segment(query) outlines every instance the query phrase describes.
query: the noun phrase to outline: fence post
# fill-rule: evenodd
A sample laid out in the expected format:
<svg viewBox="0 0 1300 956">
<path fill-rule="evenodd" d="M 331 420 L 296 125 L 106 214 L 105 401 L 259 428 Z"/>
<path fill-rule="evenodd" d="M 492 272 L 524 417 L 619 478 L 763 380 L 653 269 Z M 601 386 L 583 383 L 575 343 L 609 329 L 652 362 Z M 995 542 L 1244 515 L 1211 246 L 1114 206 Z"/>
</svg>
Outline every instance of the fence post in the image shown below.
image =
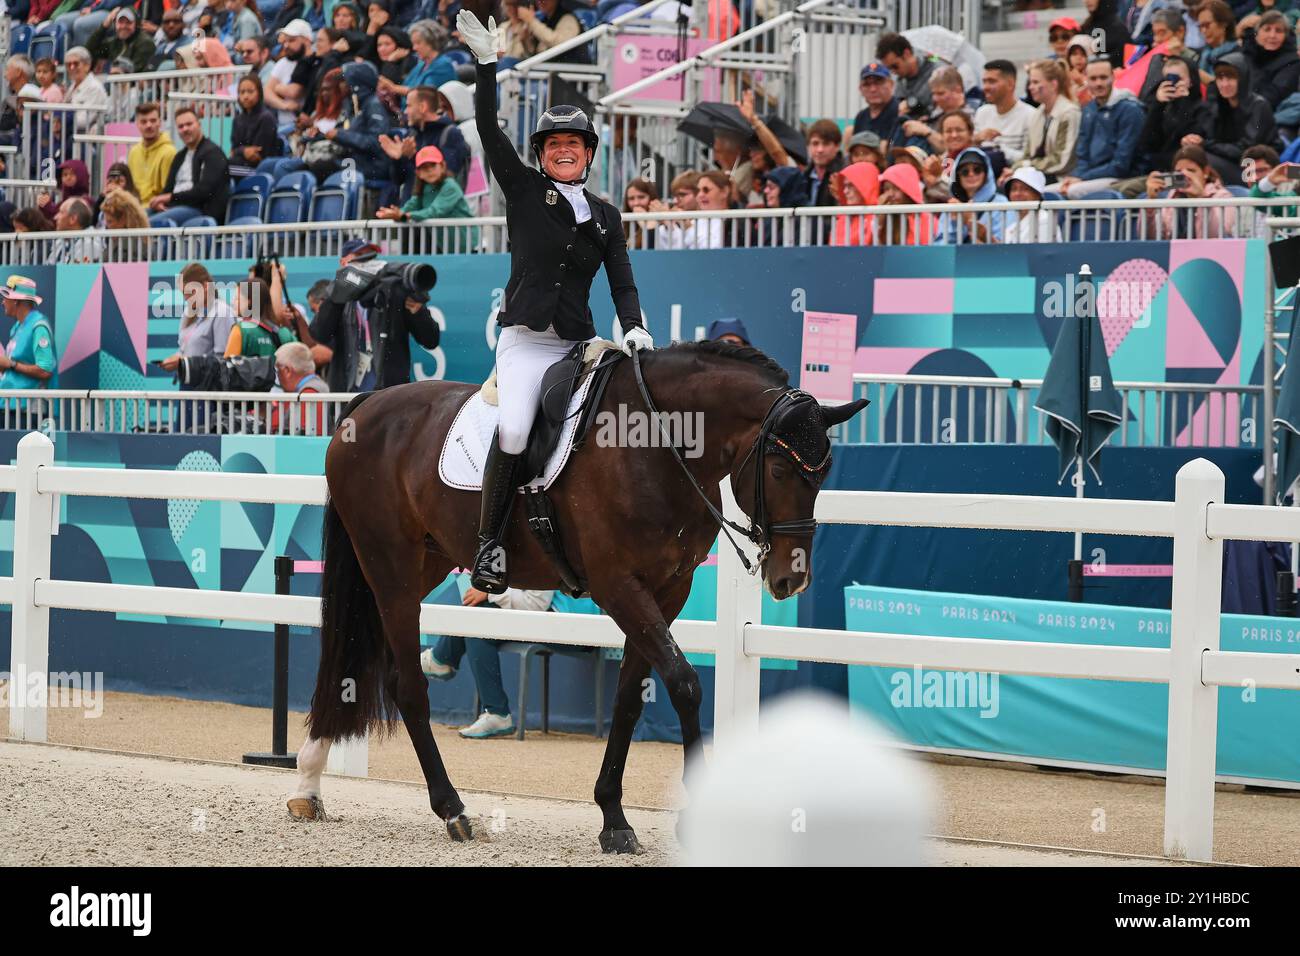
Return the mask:
<svg viewBox="0 0 1300 956">
<path fill-rule="evenodd" d="M 745 655 L 743 643 L 745 624 L 761 622 L 761 583 L 758 577 L 747 574 L 731 546 L 720 535 L 717 550 L 717 613 L 715 665 L 714 747 L 726 746 L 735 735 L 758 727 L 760 658 Z M 721 482 L 724 516 L 742 523 L 746 520 L 732 496 L 729 478 Z M 756 551 L 747 539 L 737 539 L 750 560 L 756 560 Z"/>
<path fill-rule="evenodd" d="M 33 431 L 18 442 L 13 557 L 14 599 L 12 608 L 10 680 L 10 712 L 9 735 L 18 740 L 45 742 L 47 738 L 47 713 L 45 702 L 48 682 L 49 608 L 37 606 L 33 597 L 36 580 L 49 579 L 53 514 L 53 496 L 39 494 L 37 487 L 38 469 L 53 465 L 54 445 L 46 435 Z M 38 684 L 32 686 L 33 676 Z"/>
<path fill-rule="evenodd" d="M 1182 466 L 1176 476 L 1171 641 L 1165 807 L 1164 853 L 1169 857 L 1210 861 L 1213 853 L 1214 784 L 1217 744 L 1217 687 L 1204 685 L 1201 681 L 1203 652 L 1219 649 L 1222 558 L 1222 542 L 1206 536 L 1207 505 L 1224 501 L 1225 479 L 1220 469 L 1206 459 L 1196 459 Z"/>
<path fill-rule="evenodd" d="M 364 734 L 356 737 L 333 741 L 327 760 L 326 772 L 333 774 L 360 777 L 368 777 L 368 736 Z"/>
</svg>

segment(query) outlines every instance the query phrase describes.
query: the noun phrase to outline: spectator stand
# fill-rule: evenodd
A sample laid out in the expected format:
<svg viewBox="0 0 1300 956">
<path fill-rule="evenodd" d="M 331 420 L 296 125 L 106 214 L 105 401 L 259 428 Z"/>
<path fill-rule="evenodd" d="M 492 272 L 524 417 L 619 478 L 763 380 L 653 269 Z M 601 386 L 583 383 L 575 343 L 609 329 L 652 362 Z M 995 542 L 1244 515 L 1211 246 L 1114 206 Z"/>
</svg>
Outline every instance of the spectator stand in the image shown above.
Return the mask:
<svg viewBox="0 0 1300 956">
<path fill-rule="evenodd" d="M 560 92 L 573 92 L 591 102 L 608 92 L 612 82 L 614 49 L 617 37 L 628 34 L 673 36 L 677 34 L 676 21 L 652 15 L 661 10 L 677 10 L 677 0 L 650 0 L 650 2 L 583 31 L 579 35 L 498 72 L 499 115 L 506 119 L 506 131 L 525 163 L 533 159 L 527 142 L 538 117 L 555 99 Z M 592 64 L 609 64 L 605 66 L 555 62 L 571 50 L 590 47 Z"/>
<path fill-rule="evenodd" d="M 223 154 L 229 154 L 233 120 L 239 109 L 237 98 L 232 92 L 219 92 L 215 93 L 174 90 L 167 94 L 168 116 L 174 116 L 178 108 L 187 107 L 197 110 L 204 137 L 211 140 L 221 149 Z M 177 148 L 182 148 L 182 144 L 176 139 Z"/>
<path fill-rule="evenodd" d="M 87 104 L 74 105 L 68 102 L 54 103 L 31 101 L 23 109 L 20 137 L 21 148 L 15 158 L 15 174 L 24 178 L 54 178 L 56 168 L 62 162 L 73 159 L 82 159 L 90 167 L 95 161 L 94 154 L 99 151 L 90 144 L 78 144 L 74 135 L 79 132 L 102 134 L 104 130 L 104 120 L 109 108 L 101 105 Z"/>
<path fill-rule="evenodd" d="M 845 0 L 847 6 L 859 6 L 892 18 L 891 28 L 898 32 L 929 26 L 939 26 L 962 35 L 971 43 L 978 46 L 981 38 L 983 7 L 988 0 L 910 0 Z"/>
<path fill-rule="evenodd" d="M 107 134 L 75 133 L 73 139 L 75 153 L 86 162 L 91 184 L 102 184 L 107 170 L 114 162 L 126 162 L 129 149 L 141 140 L 132 123 L 129 134 Z"/>
<path fill-rule="evenodd" d="M 53 193 L 57 188 L 57 183 L 52 180 L 47 180 L 12 178 L 0 179 L 0 193 L 8 201 L 20 208 L 37 205 L 39 193 L 43 191 Z M 33 261 L 38 262 L 43 261 L 43 256 Z M 0 236 L 1 241 L 5 236 Z"/>
<path fill-rule="evenodd" d="M 598 192 L 621 198 L 627 183 L 653 169 L 656 182 L 667 183 L 680 172 L 712 165 L 704 161 L 704 145 L 679 135 L 677 125 L 688 111 L 686 104 L 714 101 L 735 102 L 745 89 L 755 90 L 761 114 L 777 116 L 797 127 L 800 115 L 832 115 L 811 98 L 800 96 L 799 83 L 808 44 L 821 45 L 823 35 L 829 45 L 852 43 L 843 37 L 855 37 L 864 49 L 882 29 L 882 17 L 862 15 L 857 9 L 844 12 L 830 0 L 809 0 L 697 53 L 598 99 L 596 109 L 612 126 L 609 148 L 601 152 L 594 175 Z M 844 65 L 851 73 L 847 83 L 853 89 L 852 73 L 861 67 L 854 58 Z"/>
<path fill-rule="evenodd" d="M 230 126 L 238 110 L 235 92 L 239 79 L 251 68 L 243 64 L 220 67 L 105 75 L 99 77 L 109 95 L 110 110 L 105 123 L 125 125 L 96 131 L 110 134 L 135 135 L 134 116 L 136 106 L 145 102 L 157 102 L 163 107 L 163 124 L 173 141 L 179 144 L 172 122 L 173 111 L 182 106 L 190 106 L 198 112 L 205 136 L 217 143 L 225 153 L 229 148 Z"/>
<path fill-rule="evenodd" d="M 807 13 L 795 29 L 802 30 L 802 49 L 793 56 L 793 65 L 796 71 L 795 87 L 797 96 L 796 117 L 851 118 L 863 107 L 858 87 L 858 75 L 868 56 L 868 50 L 874 51 L 878 35 L 887 31 L 894 9 L 885 5 L 865 5 L 855 10 L 856 4 L 839 2 L 829 11 L 821 10 Z"/>
</svg>

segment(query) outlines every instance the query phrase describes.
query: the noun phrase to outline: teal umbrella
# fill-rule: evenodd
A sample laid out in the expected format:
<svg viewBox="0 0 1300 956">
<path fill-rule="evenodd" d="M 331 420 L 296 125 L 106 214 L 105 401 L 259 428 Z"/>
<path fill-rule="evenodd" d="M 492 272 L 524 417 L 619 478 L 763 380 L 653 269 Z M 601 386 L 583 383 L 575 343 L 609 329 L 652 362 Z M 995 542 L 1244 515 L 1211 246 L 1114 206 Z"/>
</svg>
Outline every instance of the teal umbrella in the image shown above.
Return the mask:
<svg viewBox="0 0 1300 956">
<path fill-rule="evenodd" d="M 1276 500 L 1280 504 L 1291 487 L 1300 475 L 1300 353 L 1296 353 L 1298 361 L 1291 361 L 1291 354 L 1288 350 L 1288 360 L 1283 369 L 1281 386 L 1274 414 L 1273 424 L 1276 434 L 1276 455 L 1277 481 L 1275 485 Z M 1300 318 L 1293 318 L 1291 336 L 1288 341 L 1292 343 L 1300 342 Z M 1294 315 L 1300 317 L 1300 311 Z"/>
<path fill-rule="evenodd" d="M 1035 407 L 1050 417 L 1045 430 L 1059 450 L 1059 481 L 1063 481 L 1073 466 L 1079 471 L 1078 494 L 1082 496 L 1082 465 L 1086 462 L 1096 481 L 1100 483 L 1100 451 L 1121 422 L 1122 400 L 1114 385 L 1093 295 L 1082 297 L 1085 315 L 1076 315 L 1073 307 L 1063 324 L 1054 347 Z M 1091 272 L 1086 264 L 1079 272 L 1084 281 L 1091 282 Z"/>
</svg>

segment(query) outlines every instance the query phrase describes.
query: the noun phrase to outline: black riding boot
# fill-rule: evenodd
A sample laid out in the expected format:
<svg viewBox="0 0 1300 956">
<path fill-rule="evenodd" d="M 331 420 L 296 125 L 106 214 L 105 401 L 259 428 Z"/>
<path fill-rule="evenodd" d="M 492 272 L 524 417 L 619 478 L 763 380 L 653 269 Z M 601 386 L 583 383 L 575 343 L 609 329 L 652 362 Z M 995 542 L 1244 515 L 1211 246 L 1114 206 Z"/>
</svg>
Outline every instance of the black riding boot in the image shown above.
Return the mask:
<svg viewBox="0 0 1300 956">
<path fill-rule="evenodd" d="M 508 587 L 506 553 L 503 542 L 506 524 L 515 495 L 517 464 L 523 455 L 503 453 L 495 436 L 484 469 L 478 549 L 471 577 L 472 587 L 491 594 L 502 594 Z"/>
</svg>

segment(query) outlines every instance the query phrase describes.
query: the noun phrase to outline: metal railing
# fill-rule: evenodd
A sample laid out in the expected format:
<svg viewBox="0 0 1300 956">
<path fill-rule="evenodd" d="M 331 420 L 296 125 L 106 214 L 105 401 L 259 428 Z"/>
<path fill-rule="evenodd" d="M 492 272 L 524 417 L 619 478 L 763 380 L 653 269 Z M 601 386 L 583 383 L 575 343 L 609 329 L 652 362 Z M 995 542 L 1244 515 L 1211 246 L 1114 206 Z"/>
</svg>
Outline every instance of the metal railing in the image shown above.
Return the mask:
<svg viewBox="0 0 1300 956">
<path fill-rule="evenodd" d="M 783 6 L 778 13 L 598 99 L 596 109 L 609 123 L 610 147 L 602 151 L 601 162 L 595 173 L 604 194 L 620 197 L 631 178 L 648 178 L 667 185 L 682 170 L 703 167 L 702 156 L 711 145 L 685 140 L 676 130 L 689 105 L 707 101 L 736 102 L 744 90 L 753 90 L 760 114 L 777 116 L 797 127 L 802 115 L 830 115 L 834 104 L 801 94 L 800 79 L 825 75 L 827 63 L 848 62 L 848 50 L 867 46 L 868 37 L 884 29 L 886 18 L 834 0 L 809 0 L 796 6 Z M 856 65 L 847 75 L 810 88 L 812 94 L 847 85 L 852 90 Z M 651 91 L 672 90 L 671 99 L 646 102 L 637 100 Z"/>
<path fill-rule="evenodd" d="M 195 434 L 241 432 L 282 435 L 330 435 L 340 411 L 354 396 L 342 393 L 288 395 L 273 393 L 180 392 L 169 390 L 29 390 L 0 390 L 0 429 L 80 432 Z M 881 375 L 855 374 L 855 396 L 872 402 L 867 411 L 831 433 L 836 443 L 946 444 L 953 443 L 1052 444 L 1045 431 L 1046 418 L 1034 408 L 1042 381 L 930 375 Z M 1208 385 L 1196 383 L 1117 382 L 1125 425 L 1111 438 L 1111 445 L 1142 447 L 1259 447 L 1261 428 L 1242 425 L 1262 418 L 1262 385 Z M 304 406 L 321 409 L 317 412 L 303 411 Z"/>
<path fill-rule="evenodd" d="M 855 398 L 867 398 L 872 404 L 849 425 L 839 440 L 857 443 L 939 444 L 960 443 L 1053 444 L 1045 431 L 1047 417 L 1034 408 L 1043 380 L 925 375 L 885 375 L 855 373 Z M 1122 424 L 1109 441 L 1112 446 L 1155 447 L 1262 447 L 1263 386 L 1119 381 L 1114 383 L 1120 394 Z"/>
<path fill-rule="evenodd" d="M 10 173 L 17 178 L 51 178 L 57 165 L 72 158 L 85 161 L 92 174 L 92 184 L 102 184 L 102 173 L 111 160 L 105 154 L 104 144 L 118 141 L 99 137 L 129 134 L 128 125 L 133 124 L 137 104 L 154 101 L 161 106 L 164 128 L 177 141 L 172 120 L 175 110 L 184 104 L 196 108 L 204 134 L 228 153 L 230 128 L 238 108 L 232 93 L 238 78 L 251 69 L 243 64 L 226 67 L 96 76 L 105 89 L 109 100 L 103 105 L 34 102 L 25 103 L 20 130 L 22 148 L 13 156 L 14 170 Z"/>
<path fill-rule="evenodd" d="M 860 207 L 815 207 L 623 214 L 624 228 L 631 249 L 819 247 L 849 244 L 988 243 L 1013 240 L 1022 242 L 1165 241 L 1177 239 L 1254 238 L 1261 234 L 1270 207 L 1294 207 L 1297 198 L 1260 199 L 1235 197 L 1227 200 L 1173 199 L 1118 201 L 1069 200 L 1038 203 L 948 204 Z M 283 256 L 338 256 L 343 242 L 356 235 L 379 244 L 386 255 L 429 256 L 454 253 L 498 253 L 510 250 L 504 216 L 430 220 L 420 224 L 370 220 L 98 231 L 93 234 L 105 262 L 251 258 L 271 249 Z M 0 234 L 0 266 L 48 262 L 52 243 L 78 238 L 78 233 Z M 17 181 L 28 193 L 49 188 L 53 183 Z M 986 227 L 971 229 L 968 220 Z"/>
<path fill-rule="evenodd" d="M 1220 598 L 1224 539 L 1288 541 L 1300 540 L 1300 509 L 1224 504 L 1225 475 L 1210 462 L 1198 458 L 1178 470 L 1173 501 L 1110 500 L 1051 497 L 844 491 L 821 491 L 814 516 L 825 524 L 960 528 L 1049 533 L 1083 532 L 1173 538 L 1173 576 L 1169 647 L 1137 647 L 959 638 L 761 625 L 762 582 L 742 569 L 739 557 L 726 547 L 718 548 L 716 618 L 711 621 L 675 621 L 672 634 L 683 651 L 714 653 L 714 748 L 722 753 L 759 724 L 761 658 L 857 665 L 930 668 L 1165 685 L 1168 715 L 1163 851 L 1169 857 L 1212 861 L 1219 687 L 1300 690 L 1300 654 L 1222 651 Z M 59 524 L 58 496 L 235 501 L 322 505 L 328 493 L 324 477 L 82 468 L 55 464 L 53 442 L 37 432 L 20 439 L 16 466 L 0 466 L 0 491 L 14 493 L 13 576 L 0 578 L 0 601 L 12 605 L 10 674 L 24 685 L 48 673 L 52 608 L 115 614 L 153 614 L 319 627 L 321 602 L 313 597 L 67 580 L 53 575 L 52 541 Z M 420 632 L 493 639 L 537 639 L 584 646 L 622 647 L 623 636 L 607 616 L 424 605 L 419 616 Z M 9 736 L 20 741 L 48 741 L 48 703 L 44 695 L 10 694 Z M 369 771 L 366 736 L 333 742 L 328 770 L 363 776 Z M 743 520 L 725 479 L 719 489 L 727 516 Z"/>
<path fill-rule="evenodd" d="M 340 413 L 354 395 L 341 393 L 204 392 L 187 391 L 26 389 L 0 391 L 0 430 L 85 433 L 154 434 L 244 434 L 330 436 Z"/>
</svg>

